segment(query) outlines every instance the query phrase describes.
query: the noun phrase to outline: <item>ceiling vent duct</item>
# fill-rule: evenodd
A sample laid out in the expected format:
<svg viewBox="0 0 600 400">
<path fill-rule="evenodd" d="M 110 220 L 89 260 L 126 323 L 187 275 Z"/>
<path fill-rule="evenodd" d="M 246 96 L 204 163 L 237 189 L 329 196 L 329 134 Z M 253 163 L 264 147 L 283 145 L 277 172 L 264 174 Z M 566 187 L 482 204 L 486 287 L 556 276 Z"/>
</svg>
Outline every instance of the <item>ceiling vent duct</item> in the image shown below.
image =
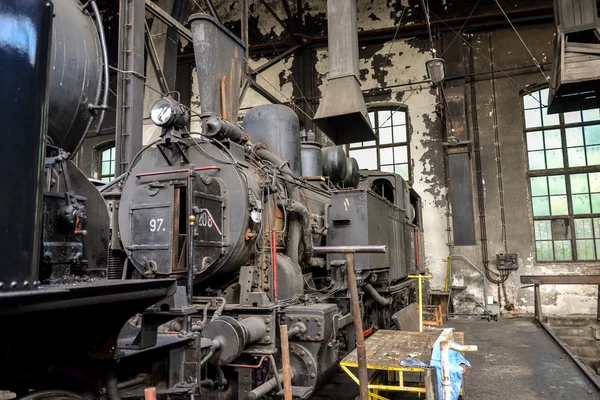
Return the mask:
<svg viewBox="0 0 600 400">
<path fill-rule="evenodd" d="M 315 124 L 337 145 L 377 139 L 371 126 L 367 115 L 367 111 L 360 87 L 359 78 L 359 64 L 357 18 L 357 0 L 327 0 L 329 76 L 326 89 L 314 119 Z"/>
</svg>

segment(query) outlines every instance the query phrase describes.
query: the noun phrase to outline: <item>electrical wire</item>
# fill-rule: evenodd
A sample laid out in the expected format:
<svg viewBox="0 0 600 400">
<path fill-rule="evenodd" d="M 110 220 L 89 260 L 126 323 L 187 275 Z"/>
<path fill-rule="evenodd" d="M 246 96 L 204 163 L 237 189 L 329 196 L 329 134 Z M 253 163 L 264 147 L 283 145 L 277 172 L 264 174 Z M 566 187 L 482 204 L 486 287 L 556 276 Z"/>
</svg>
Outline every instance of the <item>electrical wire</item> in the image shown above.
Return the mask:
<svg viewBox="0 0 600 400">
<path fill-rule="evenodd" d="M 532 92 L 521 85 L 502 69 L 494 63 L 480 51 L 472 45 L 460 34 L 454 29 L 446 22 L 438 16 L 432 11 L 429 12 L 435 17 L 458 37 L 468 46 L 478 53 L 481 57 L 490 63 L 496 70 L 504 75 L 522 90 L 526 94 L 530 95 Z M 540 105 L 542 105 L 541 101 L 534 98 Z"/>
<path fill-rule="evenodd" d="M 459 30 L 459 34 L 462 31 L 468 22 L 470 18 L 479 4 L 481 0 L 478 0 L 476 4 L 474 6 L 470 13 Z M 458 35 L 455 35 L 447 46 L 443 53 L 441 54 L 440 58 L 442 58 L 451 47 L 451 46 L 454 42 L 457 36 Z"/>
<path fill-rule="evenodd" d="M 512 28 L 523 45 L 529 54 L 534 64 L 538 69 L 547 82 L 551 81 L 550 80 L 550 79 L 544 72 L 540 64 L 534 56 L 526 44 L 508 16 L 500 4 L 498 0 L 494 0 L 499 8 Z"/>
</svg>

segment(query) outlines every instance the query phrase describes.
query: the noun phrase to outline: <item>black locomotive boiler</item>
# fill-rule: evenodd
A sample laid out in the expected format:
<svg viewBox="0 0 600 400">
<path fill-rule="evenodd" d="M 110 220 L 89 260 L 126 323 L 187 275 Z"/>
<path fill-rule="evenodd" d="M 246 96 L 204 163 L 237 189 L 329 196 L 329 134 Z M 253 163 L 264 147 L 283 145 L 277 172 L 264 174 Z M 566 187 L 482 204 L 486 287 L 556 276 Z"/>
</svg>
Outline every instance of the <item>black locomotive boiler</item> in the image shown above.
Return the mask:
<svg viewBox="0 0 600 400">
<path fill-rule="evenodd" d="M 276 393 L 280 386 L 279 324 L 289 325 L 293 391 L 295 398 L 307 398 L 333 374 L 340 359 L 354 347 L 354 334 L 342 255 L 319 256 L 312 251 L 315 246 L 386 244 L 387 254 L 357 254 L 356 266 L 363 297 L 364 325 L 370 330 L 392 327 L 392 314 L 410 303 L 415 285 L 406 277 L 417 272 L 419 229 L 415 223 L 418 197 L 398 175 L 362 171 L 362 180 L 355 160 L 347 159 L 341 146 L 322 149 L 315 143 L 301 141 L 297 114 L 285 105 L 269 105 L 252 108 L 244 117 L 243 127 L 237 126 L 237 102 L 241 80 L 243 43 L 211 17 L 200 13 L 190 18 L 193 37 L 202 112 L 202 133 L 187 132 L 188 113 L 173 98 L 164 98 L 154 105 L 151 117 L 162 129 L 161 138 L 147 150 L 123 182 L 118 215 L 119 232 L 131 276 L 178 279 L 182 296 L 178 310 L 192 310 L 179 323 L 168 325 L 164 334 L 198 333 L 202 341 L 192 364 L 205 361 L 210 365 L 196 374 L 208 398 L 258 398 Z M 385 198 L 370 190 L 387 190 Z M 220 90 L 225 76 L 226 90 Z"/>
<path fill-rule="evenodd" d="M 259 106 L 246 113 L 242 127 L 237 122 L 244 50 L 241 41 L 211 17 L 200 13 L 190 18 L 202 109 L 202 132 L 189 132 L 187 109 L 170 97 L 159 100 L 152 109 L 151 118 L 162 130 L 159 140 L 148 145 L 126 174 L 104 187 L 101 194 L 112 204 L 109 212 L 100 194 L 68 159 L 104 106 L 100 98 L 102 40 L 96 38 L 90 11 L 75 0 L 62 0 L 54 12 L 59 18 L 77 12 L 94 35 L 85 42 L 97 44 L 93 59 L 81 64 L 92 70 L 71 77 L 97 77 L 86 84 L 54 88 L 56 73 L 48 72 L 52 15 L 52 2 L 24 1 L 7 9 L 3 2 L 0 15 L 24 15 L 39 31 L 34 63 L 14 49 L 19 38 L 4 38 L 2 74 L 25 74 L 31 84 L 6 89 L 11 95 L 27 89 L 29 94 L 10 109 L 12 119 L 23 113 L 23 121 L 3 143 L 3 155 L 18 147 L 29 154 L 0 176 L 7 188 L 15 171 L 19 171 L 25 225 L 14 224 L 15 199 L 6 195 L 4 253 L 11 258 L 1 266 L 0 324 L 14 328 L 0 331 L 0 387 L 29 400 L 47 398 L 143 398 L 145 388 L 154 387 L 162 398 L 252 399 L 276 396 L 281 389 L 280 325 L 287 324 L 294 398 L 307 399 L 334 374 L 339 360 L 354 347 L 354 330 L 342 256 L 318 256 L 313 247 L 386 244 L 387 254 L 356 255 L 356 267 L 365 329 L 391 328 L 393 314 L 414 300 L 414 283 L 406 277 L 419 271 L 422 236 L 418 195 L 397 175 L 359 170 L 354 159 L 347 159 L 341 146 L 321 149 L 319 144 L 301 139 L 296 112 L 282 105 Z M 77 124 L 60 127 L 59 104 Z M 81 35 L 68 35 L 74 42 L 68 48 L 78 45 Z M 49 83 L 49 94 L 38 90 Z M 90 93 L 73 93 L 86 86 Z"/>
</svg>

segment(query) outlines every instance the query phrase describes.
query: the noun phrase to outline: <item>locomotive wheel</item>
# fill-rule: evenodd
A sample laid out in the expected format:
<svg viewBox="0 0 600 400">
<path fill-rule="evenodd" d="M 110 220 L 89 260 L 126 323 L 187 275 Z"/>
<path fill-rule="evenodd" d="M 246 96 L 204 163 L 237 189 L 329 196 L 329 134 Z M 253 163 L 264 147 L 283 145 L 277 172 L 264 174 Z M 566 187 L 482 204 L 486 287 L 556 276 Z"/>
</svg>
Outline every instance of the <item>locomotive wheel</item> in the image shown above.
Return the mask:
<svg viewBox="0 0 600 400">
<path fill-rule="evenodd" d="M 58 400 L 66 400 L 83 399 L 83 396 L 76 393 L 62 390 L 43 390 L 28 394 L 25 396 L 19 398 L 18 400 L 43 400 L 47 399 Z"/>
</svg>

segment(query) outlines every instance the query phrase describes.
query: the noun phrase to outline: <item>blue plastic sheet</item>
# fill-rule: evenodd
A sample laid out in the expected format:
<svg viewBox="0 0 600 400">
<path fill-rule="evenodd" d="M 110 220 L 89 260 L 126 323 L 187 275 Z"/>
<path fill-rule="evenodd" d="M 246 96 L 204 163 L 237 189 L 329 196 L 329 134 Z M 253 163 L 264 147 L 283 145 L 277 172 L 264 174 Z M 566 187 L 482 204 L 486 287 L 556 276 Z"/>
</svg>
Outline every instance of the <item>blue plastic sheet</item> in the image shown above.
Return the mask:
<svg viewBox="0 0 600 400">
<path fill-rule="evenodd" d="M 407 357 L 399 362 L 400 366 L 404 367 L 417 368 L 425 368 L 429 367 L 429 365 L 419 360 L 415 359 L 411 357 Z"/>
<path fill-rule="evenodd" d="M 452 391 L 451 392 L 451 399 L 445 399 L 448 400 L 456 400 L 459 398 L 463 374 L 463 364 L 470 368 L 471 366 L 469 362 L 457 351 L 449 349 L 450 375 L 450 379 Z M 443 400 L 442 376 L 441 359 L 441 342 L 439 338 L 434 345 L 431 358 L 431 366 L 436 368 L 439 399 Z"/>
</svg>

